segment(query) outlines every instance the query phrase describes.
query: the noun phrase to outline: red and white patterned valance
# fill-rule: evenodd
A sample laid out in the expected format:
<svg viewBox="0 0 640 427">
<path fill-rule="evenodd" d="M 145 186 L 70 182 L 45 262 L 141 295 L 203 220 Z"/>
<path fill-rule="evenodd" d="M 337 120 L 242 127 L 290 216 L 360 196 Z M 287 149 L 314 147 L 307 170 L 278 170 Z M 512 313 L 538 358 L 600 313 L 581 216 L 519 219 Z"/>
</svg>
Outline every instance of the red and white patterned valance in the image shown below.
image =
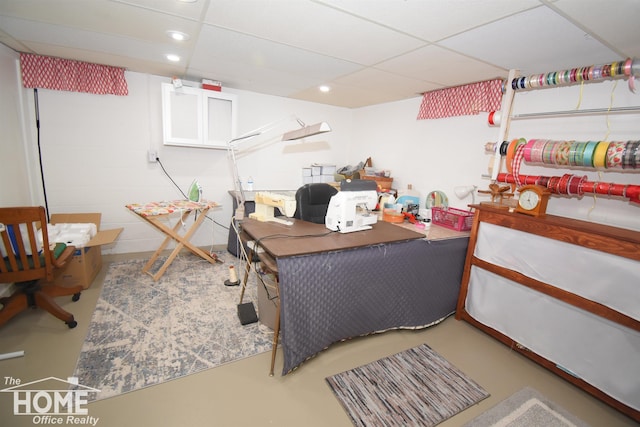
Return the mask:
<svg viewBox="0 0 640 427">
<path fill-rule="evenodd" d="M 27 88 L 37 88 L 98 94 L 111 94 L 125 96 L 129 93 L 123 68 L 37 55 L 21 53 L 20 57 L 22 73 L 23 86 Z"/>
<path fill-rule="evenodd" d="M 424 94 L 419 113 L 417 119 L 433 119 L 456 116 L 471 115 L 476 115 L 481 111 L 487 112 L 500 110 L 502 97 L 502 79 L 497 79 L 427 92 Z"/>
</svg>

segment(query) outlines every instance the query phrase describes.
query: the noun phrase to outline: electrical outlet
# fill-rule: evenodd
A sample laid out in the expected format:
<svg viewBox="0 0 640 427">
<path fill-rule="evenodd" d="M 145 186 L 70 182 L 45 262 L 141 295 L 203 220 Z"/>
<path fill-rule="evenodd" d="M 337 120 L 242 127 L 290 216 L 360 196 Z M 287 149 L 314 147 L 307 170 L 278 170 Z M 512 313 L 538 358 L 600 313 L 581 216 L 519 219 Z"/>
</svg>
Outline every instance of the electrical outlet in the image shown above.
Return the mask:
<svg viewBox="0 0 640 427">
<path fill-rule="evenodd" d="M 157 162 L 157 152 L 153 150 L 149 150 L 148 153 L 148 160 L 150 163 L 154 163 Z"/>
</svg>

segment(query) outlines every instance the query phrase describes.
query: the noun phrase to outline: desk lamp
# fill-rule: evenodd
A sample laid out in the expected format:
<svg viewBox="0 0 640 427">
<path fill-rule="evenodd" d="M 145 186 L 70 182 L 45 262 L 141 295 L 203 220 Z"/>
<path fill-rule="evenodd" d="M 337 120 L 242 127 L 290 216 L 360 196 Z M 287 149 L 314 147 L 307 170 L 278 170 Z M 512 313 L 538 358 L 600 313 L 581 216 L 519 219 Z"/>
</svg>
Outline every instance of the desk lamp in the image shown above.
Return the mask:
<svg viewBox="0 0 640 427">
<path fill-rule="evenodd" d="M 276 121 L 263 126 L 231 140 L 227 144 L 227 148 L 232 165 L 235 195 L 237 203 L 237 207 L 234 213 L 234 219 L 240 220 L 244 218 L 244 202 L 245 204 L 244 190 L 239 175 L 236 156 L 237 147 L 245 142 L 263 134 L 278 126 L 288 118 Z M 291 141 L 313 136 L 331 131 L 330 126 L 325 122 L 321 122 L 313 125 L 307 126 L 303 121 L 296 117 L 290 117 L 296 120 L 301 128 L 286 132 L 282 136 L 281 141 Z"/>
<path fill-rule="evenodd" d="M 477 188 L 478 187 L 474 185 L 470 185 L 468 186 L 458 186 L 454 188 L 454 192 L 456 196 L 457 197 L 461 200 L 465 199 L 467 196 L 471 195 L 472 197 L 472 204 L 475 204 L 475 192 Z"/>
</svg>

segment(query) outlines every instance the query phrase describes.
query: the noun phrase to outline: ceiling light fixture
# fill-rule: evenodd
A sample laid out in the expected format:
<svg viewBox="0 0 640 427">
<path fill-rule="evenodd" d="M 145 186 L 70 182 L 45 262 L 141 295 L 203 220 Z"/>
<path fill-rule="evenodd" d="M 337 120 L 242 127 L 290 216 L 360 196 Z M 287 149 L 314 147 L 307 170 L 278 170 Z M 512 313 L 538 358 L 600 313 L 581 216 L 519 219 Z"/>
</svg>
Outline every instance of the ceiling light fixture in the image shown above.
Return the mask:
<svg viewBox="0 0 640 427">
<path fill-rule="evenodd" d="M 179 31 L 172 30 L 170 30 L 166 32 L 169 37 L 174 40 L 179 41 L 185 41 L 189 39 L 191 37 L 187 34 Z"/>
<path fill-rule="evenodd" d="M 166 59 L 172 62 L 176 62 L 180 61 L 180 57 L 178 55 L 172 54 L 167 54 L 166 57 Z"/>
<path fill-rule="evenodd" d="M 319 85 L 319 90 L 324 93 L 326 93 L 330 91 L 331 90 L 330 86 L 326 85 L 321 85 L 320 87 Z"/>
</svg>

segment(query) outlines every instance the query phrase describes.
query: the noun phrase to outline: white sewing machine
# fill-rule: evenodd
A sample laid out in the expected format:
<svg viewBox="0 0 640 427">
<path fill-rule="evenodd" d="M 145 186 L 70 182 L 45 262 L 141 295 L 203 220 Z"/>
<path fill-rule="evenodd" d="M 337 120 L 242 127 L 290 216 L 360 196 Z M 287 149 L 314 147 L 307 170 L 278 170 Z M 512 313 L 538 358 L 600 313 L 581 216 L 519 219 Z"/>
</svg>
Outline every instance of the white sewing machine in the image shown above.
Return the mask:
<svg viewBox="0 0 640 427">
<path fill-rule="evenodd" d="M 375 181 L 366 181 L 362 180 L 352 181 L 348 180 L 341 183 L 341 190 L 333 196 L 330 201 L 325 219 L 325 225 L 330 230 L 342 233 L 346 233 L 371 229 L 372 225 L 376 223 L 378 217 L 375 213 L 371 212 L 376 207 L 378 200 L 377 187 Z"/>
<path fill-rule="evenodd" d="M 274 213 L 275 208 L 279 208 L 282 213 L 287 217 L 291 217 L 295 214 L 296 208 L 296 202 L 294 196 L 268 192 L 257 192 L 255 195 L 255 212 L 250 214 L 249 217 L 261 221 L 269 221 L 281 223 L 287 225 L 292 225 L 294 222 L 275 217 Z"/>
</svg>

